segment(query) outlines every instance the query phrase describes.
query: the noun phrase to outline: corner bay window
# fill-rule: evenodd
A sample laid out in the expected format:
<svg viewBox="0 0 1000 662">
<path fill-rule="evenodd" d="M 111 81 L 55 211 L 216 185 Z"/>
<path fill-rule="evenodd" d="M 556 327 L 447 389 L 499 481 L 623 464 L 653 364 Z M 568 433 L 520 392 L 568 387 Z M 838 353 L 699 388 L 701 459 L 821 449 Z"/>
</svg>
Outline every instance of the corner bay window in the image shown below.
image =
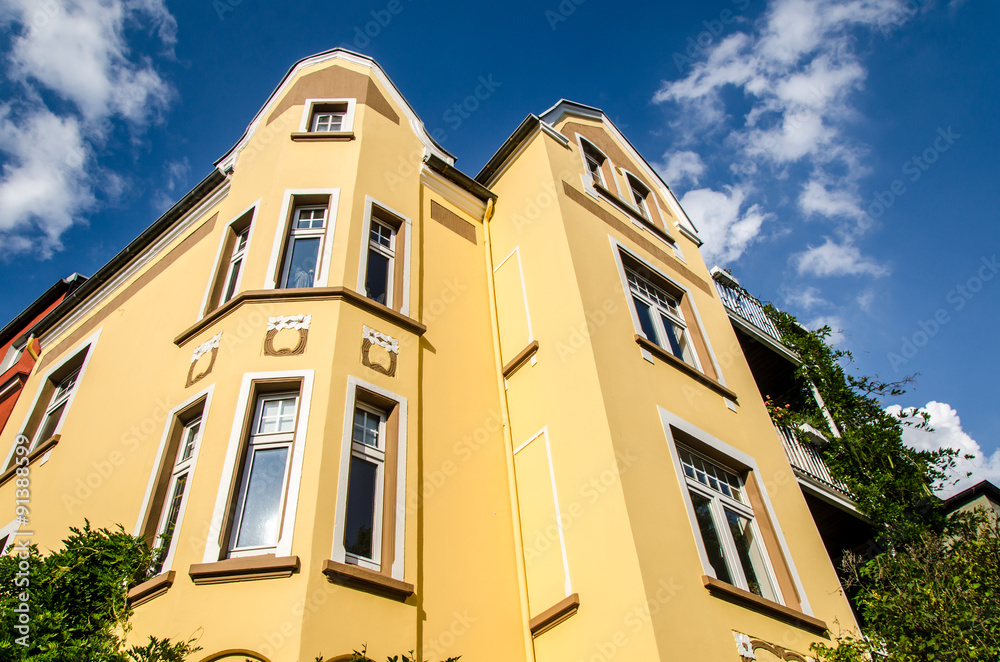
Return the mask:
<svg viewBox="0 0 1000 662">
<path fill-rule="evenodd" d="M 386 417 L 384 413 L 359 403 L 355 408 L 352 437 L 345 523 L 344 545 L 348 562 L 375 569 L 379 569 L 381 533 L 381 521 L 386 445 L 385 425 Z"/>
<path fill-rule="evenodd" d="M 681 312 L 680 298 L 669 294 L 649 280 L 639 275 L 633 268 L 625 267 L 626 274 L 634 309 L 644 336 L 649 340 L 691 366 L 698 367 L 691 345 L 690 338 Z"/>
<path fill-rule="evenodd" d="M 241 468 L 229 546 L 230 557 L 248 553 L 260 553 L 276 546 L 280 535 L 289 464 L 295 430 L 299 397 L 297 393 L 261 394 L 256 400 L 250 433 Z"/>
<path fill-rule="evenodd" d="M 716 578 L 775 602 L 780 602 L 753 514 L 747 498 L 742 479 L 735 473 L 679 444 L 677 449 L 704 549 Z"/>
<path fill-rule="evenodd" d="M 363 226 L 363 240 L 359 265 L 357 291 L 363 293 L 366 297 L 397 311 L 408 314 L 407 271 L 407 248 L 410 224 L 408 219 L 368 198 L 366 204 L 366 216 Z"/>
<path fill-rule="evenodd" d="M 183 425 L 176 456 L 171 473 L 169 486 L 165 494 L 169 497 L 165 500 L 156 531 L 155 545 L 153 551 L 153 562 L 149 575 L 159 574 L 163 569 L 166 561 L 173 549 L 173 543 L 180 513 L 186 498 L 196 451 L 200 437 L 202 419 L 200 415 Z"/>
<path fill-rule="evenodd" d="M 295 208 L 285 252 L 284 264 L 280 284 L 282 288 L 314 287 L 322 256 L 327 222 L 327 206 L 302 206 Z"/>
</svg>

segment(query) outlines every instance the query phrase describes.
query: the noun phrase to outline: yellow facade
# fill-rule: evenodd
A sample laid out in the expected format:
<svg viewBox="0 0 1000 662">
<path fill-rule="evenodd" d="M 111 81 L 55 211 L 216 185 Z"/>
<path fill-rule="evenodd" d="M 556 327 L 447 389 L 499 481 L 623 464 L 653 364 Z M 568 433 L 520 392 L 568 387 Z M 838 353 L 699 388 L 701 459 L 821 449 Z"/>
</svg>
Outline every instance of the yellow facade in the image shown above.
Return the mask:
<svg viewBox="0 0 1000 662">
<path fill-rule="evenodd" d="M 42 549 L 57 547 L 69 527 L 89 521 L 150 536 L 167 514 L 183 430 L 198 413 L 201 423 L 163 575 L 137 590 L 133 636 L 199 637 L 197 660 L 253 658 L 277 662 L 337 657 L 365 644 L 374 659 L 413 649 L 425 661 L 461 654 L 463 660 L 738 660 L 742 634 L 760 659 L 797 659 L 832 629 L 856 625 L 698 248 L 697 233 L 667 188 L 601 111 L 567 102 L 528 120 L 475 180 L 458 171 L 375 62 L 340 49 L 302 60 L 289 72 L 232 151 L 135 252 L 118 257 L 40 329 L 41 357 L 0 443 L 12 456 L 20 432 L 31 445 L 31 530 Z M 371 557 L 346 549 L 346 511 L 351 477 L 364 456 L 377 465 Z M 730 472 L 742 495 L 728 500 L 684 477 L 683 448 Z M 638 272 L 677 305 L 655 320 L 656 334 L 644 326 L 626 274 Z M 285 393 L 296 413 L 286 436 L 265 437 L 255 407 Z M 731 577 L 719 579 L 693 503 L 709 498 Z M 261 544 L 240 547 L 262 493 L 280 500 Z M 78 367 L 80 371 L 52 439 L 36 439 L 56 401 L 60 380 Z M 391 256 L 385 305 L 365 297 L 374 252 Z M 379 420 L 376 452 L 351 441 L 359 406 Z M 311 246 L 320 243 L 308 282 L 292 282 L 293 246 Z M 284 453 L 280 485 L 251 482 L 251 465 Z M 250 222 L 234 296 L 223 303 L 240 233 Z M 726 518 L 742 521 L 756 545 L 743 556 Z M 323 209 L 325 227 L 299 231 L 301 209 Z M 583 150 L 604 158 L 601 186 L 594 185 Z M 317 116 L 330 113 L 342 130 L 316 131 Z M 370 247 L 375 226 L 386 229 L 388 247 Z M 0 486 L 0 498 L 13 503 L 15 486 L 9 479 Z M 750 590 L 762 582 L 771 585 L 772 600 Z M 645 211 L 629 184 L 640 182 Z"/>
</svg>

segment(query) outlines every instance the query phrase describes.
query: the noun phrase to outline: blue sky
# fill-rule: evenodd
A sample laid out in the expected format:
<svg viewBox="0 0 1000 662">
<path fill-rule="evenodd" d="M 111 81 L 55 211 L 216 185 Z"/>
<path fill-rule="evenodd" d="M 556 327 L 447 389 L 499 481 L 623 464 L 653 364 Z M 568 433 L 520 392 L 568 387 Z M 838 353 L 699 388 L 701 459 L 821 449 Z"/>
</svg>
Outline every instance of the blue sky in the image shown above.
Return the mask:
<svg viewBox="0 0 1000 662">
<path fill-rule="evenodd" d="M 437 128 L 462 169 L 474 175 L 528 112 L 540 112 L 562 97 L 601 107 L 663 175 L 703 234 L 706 261 L 731 268 L 747 288 L 814 325 L 829 324 L 861 373 L 892 380 L 920 373 L 910 392 L 889 405 L 925 407 L 932 415 L 933 434 L 908 433 L 908 441 L 922 447 L 946 445 L 977 453 L 973 477 L 1000 481 L 1000 421 L 993 411 L 1000 352 L 994 339 L 1000 289 L 996 211 L 1000 206 L 998 105 L 1000 5 L 982 0 L 711 0 L 703 2 L 646 3 L 567 0 L 536 3 L 423 3 L 413 0 L 278 3 L 261 0 L 0 0 L 0 246 L 0 318 L 9 320 L 56 280 L 76 271 L 89 276 L 190 188 L 235 141 L 289 67 L 301 57 L 342 45 L 375 57 L 432 131 Z M 493 92 L 471 114 L 454 111 L 485 79 Z"/>
</svg>

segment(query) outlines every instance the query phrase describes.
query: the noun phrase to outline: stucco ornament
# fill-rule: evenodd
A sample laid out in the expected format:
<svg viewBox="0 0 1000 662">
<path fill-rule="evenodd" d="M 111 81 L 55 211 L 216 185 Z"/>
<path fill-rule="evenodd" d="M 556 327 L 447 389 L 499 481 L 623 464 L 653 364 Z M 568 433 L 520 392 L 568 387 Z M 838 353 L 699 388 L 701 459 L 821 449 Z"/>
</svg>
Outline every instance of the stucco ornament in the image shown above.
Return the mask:
<svg viewBox="0 0 1000 662">
<path fill-rule="evenodd" d="M 221 330 L 220 332 L 194 349 L 190 362 L 185 387 L 189 387 L 203 378 L 210 373 L 214 367 L 217 358 L 222 335 Z M 199 360 L 207 354 L 210 355 L 207 366 L 196 374 L 195 371 Z"/>
<path fill-rule="evenodd" d="M 364 325 L 363 328 L 363 338 L 369 340 L 372 344 L 381 346 L 388 351 L 393 353 L 398 354 L 399 350 L 399 341 L 386 334 L 377 331 Z"/>
<path fill-rule="evenodd" d="M 221 341 L 222 333 L 221 331 L 213 337 L 195 348 L 190 361 L 192 364 L 210 351 L 219 347 Z"/>
<path fill-rule="evenodd" d="M 395 377 L 399 353 L 399 340 L 364 325 L 363 329 L 362 350 L 362 364 L 376 371 L 391 377 Z"/>
<path fill-rule="evenodd" d="M 757 660 L 751 643 L 751 639 L 748 635 L 736 632 L 734 632 L 734 637 L 736 642 L 739 655 L 745 659 Z"/>
<path fill-rule="evenodd" d="M 284 329 L 301 330 L 305 330 L 309 329 L 311 322 L 311 315 L 302 315 L 280 316 L 269 317 L 267 330 L 279 331 Z"/>
</svg>

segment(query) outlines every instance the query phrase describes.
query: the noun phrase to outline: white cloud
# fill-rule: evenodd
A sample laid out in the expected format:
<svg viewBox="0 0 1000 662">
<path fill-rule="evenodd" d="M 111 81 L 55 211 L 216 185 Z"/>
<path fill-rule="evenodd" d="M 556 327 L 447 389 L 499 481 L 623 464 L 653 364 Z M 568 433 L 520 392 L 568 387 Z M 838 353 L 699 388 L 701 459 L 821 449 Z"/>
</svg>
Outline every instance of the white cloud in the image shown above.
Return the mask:
<svg viewBox="0 0 1000 662">
<path fill-rule="evenodd" d="M 737 188 L 729 188 L 724 193 L 708 189 L 698 189 L 685 193 L 680 202 L 697 227 L 704 244 L 701 250 L 707 262 L 720 262 L 725 263 L 737 260 L 756 239 L 764 222 L 768 218 L 759 205 L 754 204 L 744 208 L 745 191 Z"/>
<path fill-rule="evenodd" d="M 866 312 L 870 311 L 875 298 L 875 292 L 871 289 L 866 289 L 859 293 L 856 298 L 856 301 L 861 309 Z"/>
<path fill-rule="evenodd" d="M 885 276 L 889 274 L 888 268 L 875 262 L 872 258 L 863 256 L 857 247 L 848 242 L 838 243 L 826 236 L 823 245 L 812 247 L 792 257 L 792 261 L 799 274 L 823 277 L 855 275 L 869 275 L 877 277 Z"/>
<path fill-rule="evenodd" d="M 670 187 L 682 186 L 686 181 L 696 186 L 706 167 L 699 154 L 692 151 L 682 150 L 665 154 L 665 161 L 656 166 L 659 173 Z"/>
<path fill-rule="evenodd" d="M 938 492 L 939 496 L 946 497 L 956 493 L 983 480 L 988 480 L 1000 486 L 1000 450 L 994 452 L 990 455 L 986 455 L 979 444 L 962 429 L 961 421 L 956 410 L 946 403 L 931 401 L 919 410 L 930 414 L 929 424 L 933 431 L 922 430 L 909 426 L 903 427 L 903 441 L 917 450 L 933 451 L 943 448 L 951 448 L 960 452 L 954 478 L 959 479 L 957 485 L 946 485 Z M 887 408 L 888 412 L 898 415 L 902 409 L 897 404 Z M 974 456 L 972 460 L 963 459 L 966 454 Z M 971 477 L 964 477 L 967 472 L 971 472 Z"/>
<path fill-rule="evenodd" d="M 828 306 L 831 303 L 822 297 L 818 288 L 811 286 L 806 286 L 789 291 L 784 294 L 784 299 L 787 304 L 796 306 L 808 311 L 818 307 Z"/>
<path fill-rule="evenodd" d="M 810 248 L 797 258 L 801 273 L 817 275 L 883 275 L 888 271 L 866 257 L 851 243 L 865 228 L 860 222 L 864 215 L 858 182 L 871 171 L 865 165 L 867 146 L 850 139 L 849 129 L 858 116 L 852 97 L 864 84 L 867 74 L 856 45 L 857 31 L 888 30 L 903 24 L 913 14 L 906 0 L 772 0 L 760 21 L 750 31 L 732 34 L 709 48 L 682 79 L 663 82 L 652 100 L 668 105 L 673 113 L 672 127 L 680 145 L 689 148 L 707 134 L 723 132 L 730 150 L 724 154 L 728 169 L 743 178 L 727 192 L 701 190 L 696 201 L 716 200 L 715 209 L 732 196 L 732 189 L 749 192 L 762 190 L 771 179 L 797 176 L 791 166 L 807 166 L 809 174 L 800 182 L 790 182 L 801 190 L 794 201 L 804 217 L 828 219 L 836 225 L 845 242 Z M 750 106 L 739 115 L 729 113 L 725 101 L 736 90 Z M 757 238 L 745 234 L 730 251 L 713 236 L 718 254 L 738 253 Z M 741 205 L 754 202 L 740 198 Z M 748 223 L 744 231 L 755 229 Z"/>
<path fill-rule="evenodd" d="M 112 197 L 125 186 L 119 175 L 102 171 L 94 155 L 119 123 L 126 122 L 133 137 L 142 133 L 149 122 L 158 120 L 173 98 L 173 89 L 155 70 L 149 57 L 132 53 L 127 34 L 135 29 L 153 31 L 168 53 L 176 39 L 176 23 L 162 0 L 73 0 L 34 2 L 27 0 L 0 0 L 0 27 L 10 32 L 6 76 L 21 90 L 15 99 L 4 104 L 0 121 L 0 236 L 13 253 L 33 251 L 44 258 L 61 247 L 60 237 L 72 224 L 83 222 L 85 214 L 93 210 L 100 194 Z M 69 103 L 54 110 L 42 101 L 50 93 Z"/>
<path fill-rule="evenodd" d="M 829 342 L 834 346 L 842 344 L 846 339 L 846 335 L 844 331 L 844 322 L 839 316 L 833 315 L 816 317 L 804 323 L 809 330 L 817 330 L 825 326 L 830 327 L 831 331 L 829 338 Z"/>
</svg>

